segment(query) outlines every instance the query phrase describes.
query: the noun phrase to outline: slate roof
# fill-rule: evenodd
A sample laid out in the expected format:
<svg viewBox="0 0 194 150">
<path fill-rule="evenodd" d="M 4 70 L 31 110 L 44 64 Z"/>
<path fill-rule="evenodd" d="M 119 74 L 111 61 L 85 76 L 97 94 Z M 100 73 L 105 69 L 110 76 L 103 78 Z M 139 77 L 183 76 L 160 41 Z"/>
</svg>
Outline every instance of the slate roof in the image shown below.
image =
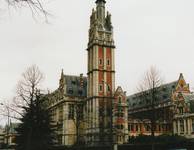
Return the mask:
<svg viewBox="0 0 194 150">
<path fill-rule="evenodd" d="M 194 101 L 194 94 L 192 93 L 182 93 L 182 95 L 186 103 L 192 101 Z"/>
<path fill-rule="evenodd" d="M 83 87 L 81 84 L 80 80 L 80 76 L 64 75 L 65 87 L 66 87 L 65 90 L 66 88 L 65 94 L 68 96 L 73 96 L 77 97 L 75 96 L 86 97 L 87 95 L 87 77 L 83 77 Z"/>
<path fill-rule="evenodd" d="M 157 94 L 157 99 L 156 97 L 157 101 L 154 103 L 156 104 L 168 102 L 170 102 L 172 93 L 176 86 L 178 82 L 179 81 L 175 81 L 173 82 L 161 85 L 162 86 L 158 87 L 158 90 L 157 90 L 159 94 Z M 150 101 L 151 101 L 149 97 L 150 94 L 149 94 L 146 96 L 142 96 L 142 92 L 138 93 L 137 93 L 127 97 L 127 99 L 129 110 L 141 108 L 146 107 L 150 105 Z M 149 90 L 146 91 L 149 93 Z"/>
<path fill-rule="evenodd" d="M 190 109 L 190 112 L 193 113 L 194 113 L 194 93 L 182 93 L 182 95 L 185 101 L 188 105 Z"/>
</svg>

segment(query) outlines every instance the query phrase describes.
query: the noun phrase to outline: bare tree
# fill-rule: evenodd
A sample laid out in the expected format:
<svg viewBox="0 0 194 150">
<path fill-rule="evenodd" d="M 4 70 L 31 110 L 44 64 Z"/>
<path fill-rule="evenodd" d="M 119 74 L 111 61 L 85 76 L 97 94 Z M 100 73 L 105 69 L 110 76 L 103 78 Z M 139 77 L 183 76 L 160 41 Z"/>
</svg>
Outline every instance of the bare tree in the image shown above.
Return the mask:
<svg viewBox="0 0 194 150">
<path fill-rule="evenodd" d="M 158 100 L 159 91 L 159 87 L 162 85 L 163 81 L 159 72 L 156 68 L 152 66 L 145 74 L 142 81 L 140 83 L 138 88 L 139 94 L 138 92 L 138 97 L 142 100 L 146 101 L 147 105 L 148 105 L 147 110 L 147 112 L 143 112 L 145 113 L 140 117 L 143 117 L 145 119 L 149 119 L 150 121 L 151 135 L 154 136 L 155 136 L 156 123 L 157 119 L 156 112 L 156 103 Z"/>
<path fill-rule="evenodd" d="M 45 4 L 42 4 L 46 1 L 44 0 L 6 0 L 4 1 L 8 4 L 9 8 L 12 7 L 17 9 L 18 8 L 27 7 L 31 10 L 32 16 L 35 20 L 36 17 L 34 16 L 44 16 L 47 22 L 47 16 L 50 15 L 46 10 L 43 5 Z"/>
<path fill-rule="evenodd" d="M 27 68 L 26 72 L 23 73 L 22 76 L 21 80 L 18 82 L 16 92 L 17 92 L 17 96 L 14 98 L 13 103 L 13 108 L 17 109 L 18 111 L 18 112 L 23 109 L 24 109 L 24 107 L 28 106 L 33 103 L 33 102 L 36 98 L 36 97 L 40 92 L 39 88 L 40 84 L 43 79 L 43 75 L 39 69 L 36 65 L 30 66 L 32 67 Z"/>
</svg>

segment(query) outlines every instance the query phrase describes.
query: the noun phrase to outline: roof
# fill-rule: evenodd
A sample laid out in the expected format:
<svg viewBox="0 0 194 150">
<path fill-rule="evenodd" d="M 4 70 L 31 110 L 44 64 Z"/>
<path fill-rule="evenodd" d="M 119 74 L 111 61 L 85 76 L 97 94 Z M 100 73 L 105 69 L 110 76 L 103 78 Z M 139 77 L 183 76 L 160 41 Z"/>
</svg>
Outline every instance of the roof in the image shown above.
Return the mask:
<svg viewBox="0 0 194 150">
<path fill-rule="evenodd" d="M 141 92 L 137 93 L 127 97 L 127 98 L 129 109 L 134 109 L 146 107 L 150 105 L 151 97 L 150 99 L 150 94 L 147 94 L 147 96 L 143 95 L 143 93 L 144 92 Z M 165 102 L 169 102 L 171 100 L 171 96 L 174 89 L 175 91 L 176 84 L 177 86 L 178 81 L 174 81 L 174 82 L 169 83 L 161 85 L 161 86 L 156 89 L 158 89 L 157 92 L 158 90 L 157 98 L 155 104 L 163 103 Z M 150 90 L 146 90 L 147 91 L 143 91 L 146 93 L 149 93 Z"/>
<path fill-rule="evenodd" d="M 182 95 L 185 101 L 188 105 L 190 109 L 190 112 L 193 113 L 194 113 L 194 93 L 182 93 Z"/>
<path fill-rule="evenodd" d="M 182 93 L 182 95 L 186 103 L 189 103 L 190 101 L 194 101 L 194 94 L 192 93 Z"/>
<path fill-rule="evenodd" d="M 86 97 L 87 95 L 87 77 L 74 76 L 70 75 L 64 75 L 63 78 L 64 76 L 65 86 L 66 87 L 65 90 L 66 88 L 65 94 L 68 96 L 75 96 Z"/>
</svg>

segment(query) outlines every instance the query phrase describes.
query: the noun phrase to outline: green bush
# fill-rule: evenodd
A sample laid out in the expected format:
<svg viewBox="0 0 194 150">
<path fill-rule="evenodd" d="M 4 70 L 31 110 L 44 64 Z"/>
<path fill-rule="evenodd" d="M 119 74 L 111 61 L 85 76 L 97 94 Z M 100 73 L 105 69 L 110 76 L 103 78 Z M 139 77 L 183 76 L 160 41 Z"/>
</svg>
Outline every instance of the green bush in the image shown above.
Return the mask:
<svg viewBox="0 0 194 150">
<path fill-rule="evenodd" d="M 186 137 L 175 135 L 161 135 L 156 137 L 144 135 L 141 135 L 137 137 L 130 137 L 129 142 L 131 144 L 135 144 L 137 143 L 142 144 L 157 143 L 165 143 L 163 144 L 170 143 L 181 143 L 186 142 L 191 140 L 184 138 Z"/>
</svg>

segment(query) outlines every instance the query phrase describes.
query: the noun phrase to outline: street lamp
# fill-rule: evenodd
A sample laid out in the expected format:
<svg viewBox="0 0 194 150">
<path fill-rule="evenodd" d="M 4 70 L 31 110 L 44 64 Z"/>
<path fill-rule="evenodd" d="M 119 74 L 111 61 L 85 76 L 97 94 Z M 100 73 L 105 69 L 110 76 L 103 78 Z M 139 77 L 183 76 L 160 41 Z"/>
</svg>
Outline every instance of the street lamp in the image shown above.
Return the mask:
<svg viewBox="0 0 194 150">
<path fill-rule="evenodd" d="M 0 105 L 6 106 L 5 107 L 7 110 L 7 114 L 8 112 L 7 117 L 8 117 L 7 124 L 7 131 L 6 129 L 7 134 L 6 143 L 8 147 L 9 141 L 9 137 L 8 139 L 9 134 L 10 122 L 10 117 L 9 119 L 10 115 L 9 107 L 5 105 L 2 103 L 0 103 Z"/>
</svg>

